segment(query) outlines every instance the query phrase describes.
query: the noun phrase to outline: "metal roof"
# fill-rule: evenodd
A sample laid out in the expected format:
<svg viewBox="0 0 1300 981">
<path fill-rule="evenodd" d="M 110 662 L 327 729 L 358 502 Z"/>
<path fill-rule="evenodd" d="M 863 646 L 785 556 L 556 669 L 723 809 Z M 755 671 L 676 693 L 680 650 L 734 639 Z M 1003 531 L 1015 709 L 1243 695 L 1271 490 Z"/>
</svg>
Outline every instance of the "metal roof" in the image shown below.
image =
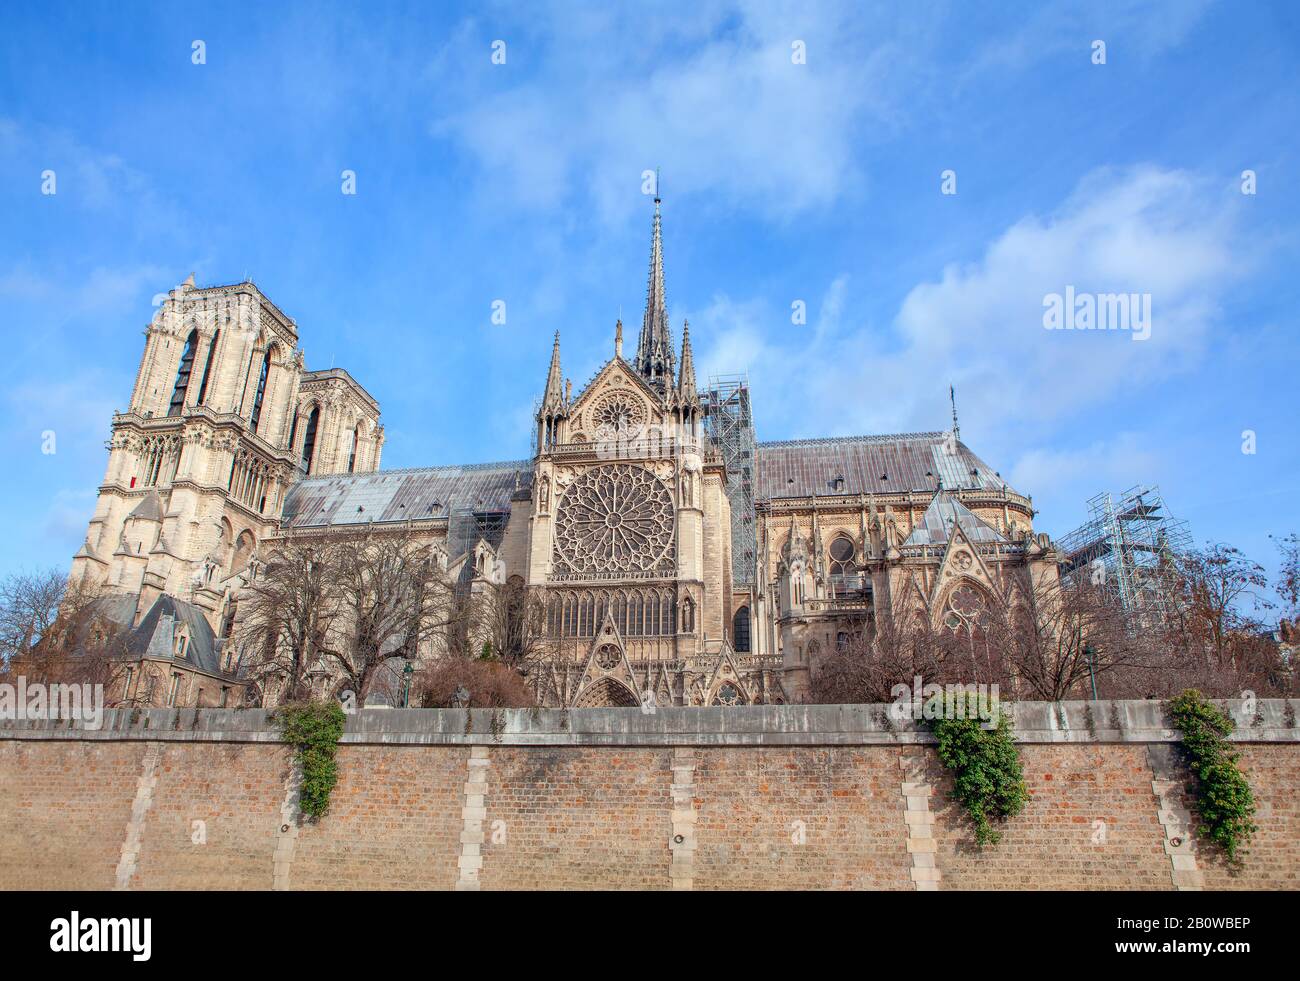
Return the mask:
<svg viewBox="0 0 1300 981">
<path fill-rule="evenodd" d="M 905 546 L 946 544 L 950 539 L 950 532 L 954 523 L 959 524 L 964 534 L 972 543 L 1007 542 L 1005 538 L 946 491 L 941 491 L 936 494 L 921 519 L 904 543 Z"/>
<path fill-rule="evenodd" d="M 450 517 L 454 510 L 467 509 L 479 512 L 507 512 L 516 489 L 531 490 L 532 461 L 524 460 L 472 465 L 391 470 L 360 474 L 342 474 L 302 479 L 293 485 L 287 494 L 281 522 L 284 528 L 305 528 Z"/>
<path fill-rule="evenodd" d="M 950 435 L 944 431 L 902 434 L 763 442 L 757 443 L 754 493 L 757 500 L 791 497 L 903 493 L 910 490 L 932 492 L 938 487 L 941 478 L 944 489 L 975 489 L 1001 490 L 1007 484 L 960 440 L 955 443 L 956 452 L 948 453 Z"/>
</svg>

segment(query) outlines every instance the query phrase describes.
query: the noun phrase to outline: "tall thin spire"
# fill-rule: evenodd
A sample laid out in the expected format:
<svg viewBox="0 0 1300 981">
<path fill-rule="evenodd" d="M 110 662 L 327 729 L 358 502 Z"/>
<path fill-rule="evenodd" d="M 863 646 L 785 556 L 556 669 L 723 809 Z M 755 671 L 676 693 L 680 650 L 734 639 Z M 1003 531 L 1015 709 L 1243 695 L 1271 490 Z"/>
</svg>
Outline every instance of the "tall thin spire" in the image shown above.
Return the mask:
<svg viewBox="0 0 1300 981">
<path fill-rule="evenodd" d="M 678 387 L 678 396 L 680 401 L 685 402 L 698 401 L 698 391 L 693 361 L 693 354 L 690 341 L 689 322 L 685 320 L 683 329 L 682 356 Z"/>
<path fill-rule="evenodd" d="M 661 201 L 656 178 L 656 192 L 646 304 L 638 343 L 635 368 L 655 387 L 662 391 L 671 385 L 675 372 L 675 357 L 668 325 L 664 279 L 661 228 Z"/>
<path fill-rule="evenodd" d="M 960 440 L 960 431 L 957 412 L 955 405 L 955 388 L 950 384 L 950 400 L 952 408 L 952 415 L 954 440 Z"/>
<path fill-rule="evenodd" d="M 562 380 L 560 354 L 560 335 L 558 329 L 555 334 L 553 348 L 546 386 L 542 403 L 543 409 L 557 407 L 563 402 Z"/>
</svg>

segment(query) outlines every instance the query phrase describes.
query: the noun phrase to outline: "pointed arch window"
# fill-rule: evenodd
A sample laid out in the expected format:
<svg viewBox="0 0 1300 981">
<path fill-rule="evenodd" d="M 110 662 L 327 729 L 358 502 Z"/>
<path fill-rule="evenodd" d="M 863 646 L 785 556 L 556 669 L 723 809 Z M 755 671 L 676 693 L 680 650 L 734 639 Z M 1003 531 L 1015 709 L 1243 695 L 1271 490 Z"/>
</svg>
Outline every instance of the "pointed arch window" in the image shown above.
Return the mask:
<svg viewBox="0 0 1300 981">
<path fill-rule="evenodd" d="M 259 423 L 271 364 L 272 348 L 268 347 L 263 359 L 259 375 L 253 408 L 250 417 L 250 424 L 253 431 L 258 432 Z"/>
<path fill-rule="evenodd" d="M 351 447 L 348 460 L 348 473 L 354 473 L 359 441 L 359 425 L 352 430 Z"/>
<path fill-rule="evenodd" d="M 220 329 L 214 333 L 209 345 L 197 398 L 196 404 L 205 404 L 205 398 L 220 334 Z"/>
<path fill-rule="evenodd" d="M 315 444 L 320 414 L 320 406 L 315 406 L 309 416 L 305 433 L 303 450 L 301 460 L 302 468 L 305 473 L 310 473 L 314 455 Z"/>
<path fill-rule="evenodd" d="M 734 648 L 737 653 L 746 653 L 750 651 L 751 640 L 750 635 L 750 607 L 742 606 L 736 613 L 733 619 L 733 634 Z"/>
<path fill-rule="evenodd" d="M 196 329 L 191 331 L 185 345 L 168 411 L 169 416 L 179 415 L 183 409 L 190 379 L 198 340 L 198 333 Z"/>
</svg>

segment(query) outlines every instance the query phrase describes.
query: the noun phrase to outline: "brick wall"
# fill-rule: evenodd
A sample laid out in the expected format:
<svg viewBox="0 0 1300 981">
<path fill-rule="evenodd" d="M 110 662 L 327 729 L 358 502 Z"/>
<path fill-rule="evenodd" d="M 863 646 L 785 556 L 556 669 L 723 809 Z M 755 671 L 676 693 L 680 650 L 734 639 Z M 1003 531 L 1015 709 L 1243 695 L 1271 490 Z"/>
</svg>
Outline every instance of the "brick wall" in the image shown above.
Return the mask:
<svg viewBox="0 0 1300 981">
<path fill-rule="evenodd" d="M 789 706 L 751 710 L 671 710 L 650 718 L 635 710 L 509 714 L 502 727 L 452 711 L 366 713 L 349 721 L 329 814 L 317 823 L 299 820 L 291 755 L 257 713 L 203 712 L 185 724 L 113 727 L 94 733 L 0 730 L 0 888 L 177 889 L 306 888 L 919 889 L 1300 888 L 1300 738 L 1293 728 L 1255 731 L 1241 746 L 1242 765 L 1258 798 L 1258 832 L 1242 872 L 1232 872 L 1183 822 L 1189 807 L 1173 734 L 1138 719 L 1121 737 L 1017 723 L 1030 802 L 993 848 L 975 849 L 968 821 L 946 798 L 952 786 L 930 747 L 914 733 L 873 730 L 869 711 Z"/>
</svg>

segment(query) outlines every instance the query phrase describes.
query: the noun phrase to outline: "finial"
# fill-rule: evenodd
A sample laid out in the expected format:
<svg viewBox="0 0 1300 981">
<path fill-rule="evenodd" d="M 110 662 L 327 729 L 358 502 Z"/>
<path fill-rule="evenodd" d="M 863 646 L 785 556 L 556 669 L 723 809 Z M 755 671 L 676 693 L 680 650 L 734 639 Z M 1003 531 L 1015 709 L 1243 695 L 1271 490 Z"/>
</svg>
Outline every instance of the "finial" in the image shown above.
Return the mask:
<svg viewBox="0 0 1300 981">
<path fill-rule="evenodd" d="M 660 169 L 657 165 L 655 172 L 655 203 L 659 204 L 661 200 L 660 181 Z"/>
<path fill-rule="evenodd" d="M 953 430 L 954 440 L 960 439 L 960 431 L 958 421 L 957 411 L 955 405 L 955 388 L 950 384 L 950 398 L 952 409 Z"/>
</svg>

